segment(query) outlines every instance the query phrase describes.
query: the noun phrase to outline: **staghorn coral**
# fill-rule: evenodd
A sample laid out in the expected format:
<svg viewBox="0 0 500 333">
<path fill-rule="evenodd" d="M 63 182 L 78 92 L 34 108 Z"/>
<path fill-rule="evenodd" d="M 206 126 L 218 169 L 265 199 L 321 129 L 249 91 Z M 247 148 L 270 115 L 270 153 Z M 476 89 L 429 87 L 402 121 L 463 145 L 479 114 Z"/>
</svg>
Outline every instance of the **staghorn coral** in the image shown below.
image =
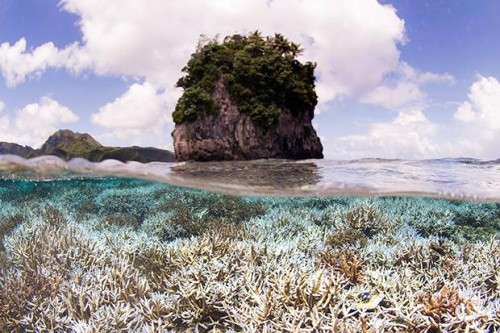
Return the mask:
<svg viewBox="0 0 500 333">
<path fill-rule="evenodd" d="M 266 205 L 261 201 L 254 198 L 243 198 L 213 193 L 190 190 L 181 191 L 176 188 L 169 191 L 158 191 L 155 196 L 159 204 L 151 207 L 150 213 L 145 217 L 141 228 L 165 241 L 171 241 L 177 238 L 184 238 L 201 235 L 211 230 L 220 229 L 239 229 L 243 222 L 253 217 L 266 213 Z"/>
<path fill-rule="evenodd" d="M 456 287 L 449 287 L 445 286 L 438 292 L 432 295 L 428 293 L 418 296 L 418 300 L 423 306 L 420 310 L 423 314 L 432 318 L 436 323 L 440 323 L 444 321 L 446 315 L 453 314 L 460 305 L 464 305 L 467 312 L 471 312 L 471 305 L 469 300 L 463 298 L 459 293 Z"/>
<path fill-rule="evenodd" d="M 368 237 L 370 237 L 381 231 L 388 231 L 390 226 L 384 214 L 372 203 L 360 203 L 349 206 L 348 210 L 342 213 L 341 218 L 348 229 L 358 230 Z"/>
<path fill-rule="evenodd" d="M 394 227 L 393 222 L 389 220 L 387 216 L 373 203 L 361 201 L 362 202 L 354 202 L 345 209 L 329 210 L 323 215 L 322 220 L 327 216 L 332 222 L 333 227 L 328 233 L 326 243 L 334 248 L 339 247 L 355 245 L 359 247 L 363 247 L 367 244 L 369 239 L 381 232 L 389 233 Z"/>
<path fill-rule="evenodd" d="M 106 189 L 97 196 L 95 200 L 97 207 L 100 216 L 121 216 L 125 219 L 130 220 L 132 224 L 141 223 L 151 208 L 154 207 L 155 203 L 149 201 L 151 189 L 147 186 L 137 186 L 136 188 L 132 187 Z"/>
<path fill-rule="evenodd" d="M 114 185 L 129 196 L 135 194 L 145 196 L 143 222 L 135 225 L 124 219 L 119 224 L 102 222 L 108 214 L 102 200 L 102 215 L 80 214 L 69 196 L 54 185 L 52 195 L 30 206 L 15 207 L 2 200 L 2 222 L 10 216 L 23 213 L 4 236 L 4 268 L 0 270 L 0 331 L 111 332 L 123 331 L 144 332 L 216 331 L 342 332 L 496 332 L 499 328 L 500 240 L 497 233 L 470 243 L 454 242 L 454 237 L 425 237 L 408 217 L 419 215 L 407 212 L 435 202 L 416 198 L 345 198 L 337 200 L 316 198 L 309 201 L 315 208 L 300 206 L 306 199 L 275 198 L 261 199 L 237 198 L 223 211 L 221 207 L 227 198 L 223 196 L 207 197 L 186 189 L 187 197 L 182 197 L 183 190 L 115 180 Z M 175 208 L 174 197 L 193 208 L 190 215 L 198 231 L 181 238 L 164 239 L 155 230 L 168 221 Z M 343 220 L 354 207 L 374 206 L 381 215 L 379 228 L 355 229 Z M 343 230 L 358 230 L 366 242 L 331 241 L 331 235 L 338 235 Z M 85 189 L 85 200 L 94 199 L 111 186 L 95 183 Z M 198 217 L 206 204 L 213 204 L 218 209 Z M 454 214 L 463 203 L 451 202 L 447 208 Z M 497 214 L 490 213 L 484 223 L 494 225 Z M 234 221 L 230 215 L 239 212 Z M 118 207 L 110 200 L 111 207 Z"/>
<path fill-rule="evenodd" d="M 443 328 L 449 331 L 468 331 L 476 329 L 479 331 L 486 328 L 483 322 L 484 319 L 488 319 L 488 315 L 478 311 L 477 304 L 473 299 L 465 297 L 456 286 L 444 286 L 441 290 L 433 294 L 427 293 L 422 295 L 418 295 L 418 302 L 423 305 L 418 310 L 425 316 L 426 321 L 419 326 L 423 328 L 428 332 L 439 331 Z"/>
<path fill-rule="evenodd" d="M 325 250 L 319 254 L 319 258 L 321 263 L 334 270 L 343 273 L 344 276 L 348 278 L 349 282 L 352 284 L 356 284 L 362 281 L 362 275 L 363 259 L 360 259 L 356 253 L 352 250 L 348 249 L 343 249 L 339 250 L 335 249 L 331 249 L 329 250 Z"/>
</svg>

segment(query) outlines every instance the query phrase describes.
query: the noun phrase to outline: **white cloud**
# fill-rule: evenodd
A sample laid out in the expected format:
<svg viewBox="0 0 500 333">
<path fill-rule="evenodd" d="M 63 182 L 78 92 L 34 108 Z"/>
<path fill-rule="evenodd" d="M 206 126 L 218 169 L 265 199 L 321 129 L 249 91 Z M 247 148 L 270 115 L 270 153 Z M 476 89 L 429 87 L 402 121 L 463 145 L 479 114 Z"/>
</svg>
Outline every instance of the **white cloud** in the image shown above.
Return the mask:
<svg viewBox="0 0 500 333">
<path fill-rule="evenodd" d="M 500 81 L 493 77 L 478 76 L 475 82 L 471 85 L 467 100 L 461 103 L 454 114 L 455 122 L 439 124 L 433 122 L 427 118 L 421 109 L 409 109 L 401 111 L 390 121 L 369 124 L 365 133 L 340 137 L 329 137 L 331 145 L 325 153 L 326 157 L 340 159 L 350 159 L 364 157 L 410 158 L 469 157 L 484 159 L 497 159 L 500 155 L 500 148 L 498 144 L 500 136 Z M 426 75 L 420 81 L 435 80 L 436 76 Z"/>
<path fill-rule="evenodd" d="M 362 99 L 363 102 L 379 105 L 394 110 L 399 110 L 408 108 L 423 107 L 427 100 L 427 96 L 422 90 L 422 85 L 433 82 L 442 83 L 449 83 L 454 82 L 454 78 L 449 74 L 440 74 L 429 72 L 422 72 L 401 61 L 396 71 L 384 78 L 384 82 L 368 93 Z"/>
<path fill-rule="evenodd" d="M 500 155 L 500 149 L 498 145 L 500 134 L 500 82 L 495 77 L 486 77 L 479 75 L 471 87 L 468 96 L 468 100 L 460 104 L 453 117 L 457 120 L 457 141 L 462 149 L 468 156 L 484 158 L 498 158 Z"/>
<path fill-rule="evenodd" d="M 167 88 L 173 86 L 189 56 L 193 52 L 200 34 L 211 36 L 231 34 L 259 29 L 265 34 L 281 33 L 293 40 L 302 43 L 306 50 L 305 58 L 318 62 L 318 91 L 321 99 L 325 102 L 341 94 L 354 94 L 376 85 L 384 74 L 397 67 L 399 56 L 398 44 L 404 43 L 404 22 L 398 18 L 393 8 L 371 0 L 318 0 L 311 2 L 296 0 L 253 1 L 243 0 L 229 0 L 209 1 L 187 0 L 182 2 L 170 1 L 144 0 L 139 4 L 132 0 L 97 1 L 81 0 L 62 0 L 63 8 L 80 16 L 80 25 L 85 41 L 84 50 L 93 56 L 96 73 L 145 77 L 147 81 Z"/>
<path fill-rule="evenodd" d="M 0 101 L 0 112 L 2 112 L 3 111 L 5 107 L 5 103 L 2 101 Z"/>
<path fill-rule="evenodd" d="M 466 101 L 466 102 L 461 103 L 454 115 L 454 118 L 460 121 L 467 123 L 472 122 L 476 120 L 476 115 L 472 108 L 472 106 L 470 102 Z"/>
<path fill-rule="evenodd" d="M 49 68 L 65 68 L 74 72 L 89 70 L 99 75 L 112 75 L 130 78 L 139 83 L 131 85 L 128 91 L 103 107 L 91 116 L 92 122 L 105 128 L 108 132 L 96 137 L 105 144 L 139 144 L 164 145 L 170 140 L 168 120 L 180 93 L 174 86 L 191 54 L 195 49 L 200 33 L 212 37 L 260 30 L 265 35 L 281 33 L 293 41 L 300 43 L 305 50 L 304 59 L 317 62 L 317 91 L 322 104 L 345 96 L 397 110 L 401 112 L 392 122 L 373 124 L 364 137 L 353 137 L 353 144 L 361 150 L 362 142 L 383 152 L 383 146 L 394 144 L 394 151 L 417 149 L 418 154 L 432 153 L 434 145 L 424 139 L 426 131 L 434 128 L 423 113 L 411 111 L 424 105 L 427 97 L 420 86 L 428 82 L 449 82 L 452 76 L 418 71 L 400 60 L 400 46 L 406 42 L 404 21 L 398 17 L 394 8 L 374 0 L 217 0 L 211 1 L 185 0 L 181 2 L 172 0 L 107 0 L 60 0 L 61 9 L 77 15 L 83 39 L 59 50 L 50 42 L 33 49 L 27 49 L 25 40 L 21 39 L 13 45 L 5 43 L 0 46 L 0 69 L 7 85 L 14 86 L 41 74 Z M 400 134 L 404 139 L 395 139 Z M 406 131 L 397 130 L 402 126 Z"/>
<path fill-rule="evenodd" d="M 102 133 L 93 136 L 101 143 L 108 146 L 126 146 L 135 145 L 145 147 L 153 147 L 174 150 L 170 138 L 170 134 L 173 128 L 168 124 L 164 124 L 146 129 L 115 129 Z"/>
<path fill-rule="evenodd" d="M 46 139 L 63 125 L 76 122 L 80 118 L 68 108 L 60 104 L 56 101 L 49 97 L 45 96 L 40 99 L 38 103 L 32 103 L 27 105 L 21 109 L 17 110 L 14 117 L 10 117 L 6 115 L 0 118 L 0 140 L 5 141 L 18 143 L 24 145 L 29 145 L 36 148 L 42 145 Z"/>
<path fill-rule="evenodd" d="M 14 141 L 8 139 L 10 136 L 8 132 L 9 131 L 10 119 L 8 116 L 4 116 L 0 117 L 0 141 Z"/>
<path fill-rule="evenodd" d="M 13 45 L 4 42 L 0 48 L 0 68 L 7 85 L 14 86 L 41 74 L 49 68 L 65 68 L 75 73 L 87 69 L 99 75 L 114 75 L 137 79 L 145 84 L 134 85 L 122 96 L 102 107 L 99 112 L 92 115 L 92 121 L 109 129 L 108 137 L 121 138 L 131 131 L 153 132 L 165 120 L 153 120 L 162 113 L 169 118 L 179 94 L 174 86 L 196 45 L 201 33 L 210 37 L 259 30 L 267 35 L 279 32 L 305 47 L 304 59 L 317 62 L 317 91 L 322 104 L 341 96 L 358 96 L 375 87 L 385 75 L 396 69 L 399 63 L 399 45 L 405 42 L 404 21 L 398 17 L 394 8 L 371 0 L 317 0 L 313 2 L 297 0 L 228 0 L 208 1 L 188 0 L 183 1 L 133 0 L 60 0 L 61 8 L 78 16 L 82 37 L 81 43 L 73 43 L 62 49 L 58 49 L 50 42 L 28 51 L 24 37 Z M 162 93 L 154 94 L 149 85 L 161 89 Z M 137 132 L 129 141 L 136 143 Z"/>
<path fill-rule="evenodd" d="M 138 77 L 165 89 L 172 89 L 190 55 L 194 50 L 200 34 L 211 36 L 245 32 L 259 29 L 265 34 L 282 33 L 294 41 L 301 43 L 306 50 L 305 58 L 318 62 L 318 93 L 322 102 L 326 102 L 340 95 L 353 95 L 372 89 L 386 73 L 393 71 L 398 66 L 399 56 L 398 45 L 405 42 L 404 21 L 398 17 L 394 8 L 371 0 L 317 0 L 313 2 L 297 0 L 226 0 L 210 1 L 188 0 L 183 1 L 133 0 L 60 0 L 61 8 L 79 16 L 79 24 L 83 36 L 81 45 L 74 43 L 61 50 L 49 42 L 33 50 L 27 50 L 24 37 L 12 46 L 5 42 L 0 48 L 0 66 L 7 85 L 12 86 L 22 83 L 28 77 L 39 75 L 50 67 L 64 67 L 73 71 L 89 68 L 98 74 Z"/>
<path fill-rule="evenodd" d="M 378 86 L 364 97 L 363 101 L 369 103 L 382 106 L 389 109 L 397 110 L 413 104 L 421 104 L 425 99 L 425 95 L 421 90 L 417 83 L 409 81 L 401 81 L 392 86 L 384 85 Z"/>
<path fill-rule="evenodd" d="M 500 132 L 500 83 L 495 77 L 490 77 L 478 76 L 477 80 L 471 86 L 468 96 L 469 100 L 462 103 L 455 114 L 455 118 L 461 122 L 473 124 L 481 127 L 486 130 L 496 131 Z"/>
<path fill-rule="evenodd" d="M 169 121 L 169 114 L 166 110 L 166 100 L 170 97 L 162 94 L 151 84 L 147 83 L 139 84 L 134 82 L 126 92 L 111 102 L 100 108 L 99 112 L 95 113 L 91 115 L 91 121 L 95 124 L 107 128 L 109 131 L 97 137 L 103 143 L 111 145 L 126 145 L 131 143 L 135 145 L 147 145 L 159 147 L 166 145 L 166 138 L 170 138 L 166 126 Z"/>
<path fill-rule="evenodd" d="M 169 118 L 179 94 L 174 86 L 191 54 L 195 49 L 201 33 L 210 37 L 261 30 L 266 36 L 278 32 L 301 44 L 305 50 L 304 59 L 317 62 L 317 91 L 322 104 L 342 96 L 360 96 L 376 87 L 385 75 L 398 69 L 400 52 L 398 47 L 406 41 L 404 23 L 393 7 L 373 0 L 317 0 L 313 1 L 291 0 L 224 0 L 210 1 L 188 0 L 183 1 L 133 0 L 60 0 L 61 8 L 78 16 L 78 24 L 82 33 L 82 40 L 58 50 L 51 41 L 33 49 L 28 49 L 24 37 L 13 45 L 5 43 L 0 46 L 0 69 L 7 85 L 12 87 L 29 79 L 40 75 L 49 68 L 65 68 L 74 72 L 89 70 L 99 75 L 113 75 L 136 79 L 145 84 L 133 86 L 122 96 L 102 107 L 99 112 L 92 115 L 92 121 L 110 130 L 107 137 L 120 138 L 130 131 L 153 132 L 160 126 L 152 119 L 160 114 L 157 106 L 164 102 L 161 114 Z M 161 93 L 154 95 L 148 85 L 161 89 Z M 138 135 L 134 135 L 128 141 L 134 144 Z M 145 106 L 138 105 L 133 101 L 144 102 Z"/>
<path fill-rule="evenodd" d="M 26 39 L 22 38 L 12 45 L 6 42 L 0 45 L 0 70 L 8 87 L 13 87 L 24 82 L 28 78 L 39 76 L 49 67 L 56 68 L 66 67 L 72 71 L 78 71 L 87 66 L 86 61 L 90 61 L 84 55 L 85 53 L 80 50 L 77 43 L 70 44 L 65 48 L 61 50 L 56 47 L 52 42 L 48 42 L 32 50 L 26 51 Z"/>
<path fill-rule="evenodd" d="M 411 159 L 420 158 L 439 157 L 442 152 L 434 136 L 437 132 L 438 126 L 429 120 L 421 110 L 416 109 L 412 110 L 399 112 L 397 116 L 392 120 L 388 122 L 372 123 L 365 134 L 344 136 L 331 139 L 332 145 L 329 151 L 324 152 L 327 157 L 339 159 L 351 159 L 365 157 L 394 158 L 406 158 Z"/>
<path fill-rule="evenodd" d="M 148 83 L 141 84 L 135 83 L 121 96 L 100 108 L 98 112 L 91 115 L 91 121 L 96 124 L 111 129 L 143 129 L 158 125 L 159 120 L 161 119 L 165 111 L 165 102 L 154 86 Z"/>
</svg>

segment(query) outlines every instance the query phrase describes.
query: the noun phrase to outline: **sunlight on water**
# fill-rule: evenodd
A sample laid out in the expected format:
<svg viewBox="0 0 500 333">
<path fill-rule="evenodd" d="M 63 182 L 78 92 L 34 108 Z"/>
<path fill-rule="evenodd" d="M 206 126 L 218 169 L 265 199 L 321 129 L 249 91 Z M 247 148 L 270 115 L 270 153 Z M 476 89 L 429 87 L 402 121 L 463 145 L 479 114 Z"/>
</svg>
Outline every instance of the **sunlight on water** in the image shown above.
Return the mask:
<svg viewBox="0 0 500 333">
<path fill-rule="evenodd" d="M 59 178 L 75 176 L 115 176 L 150 180 L 178 186 L 191 187 L 237 195 L 420 195 L 447 198 L 457 198 L 475 200 L 500 201 L 500 161 L 483 161 L 471 159 L 451 159 L 415 161 L 370 159 L 347 161 L 321 160 L 292 161 L 286 160 L 270 160 L 192 163 L 155 163 L 143 164 L 135 162 L 123 163 L 117 161 L 109 160 L 99 163 L 91 163 L 82 159 L 77 159 L 67 162 L 53 156 L 48 156 L 27 160 L 14 156 L 0 156 L 0 175 L 27 179 L 36 178 Z"/>
</svg>

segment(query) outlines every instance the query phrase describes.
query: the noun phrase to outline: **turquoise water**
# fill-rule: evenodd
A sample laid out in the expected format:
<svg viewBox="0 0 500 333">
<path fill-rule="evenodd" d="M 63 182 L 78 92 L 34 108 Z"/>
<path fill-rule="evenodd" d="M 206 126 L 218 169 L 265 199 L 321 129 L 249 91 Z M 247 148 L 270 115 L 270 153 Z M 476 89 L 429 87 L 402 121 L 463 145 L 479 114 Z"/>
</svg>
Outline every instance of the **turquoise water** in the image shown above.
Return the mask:
<svg viewBox="0 0 500 333">
<path fill-rule="evenodd" d="M 0 180 L 0 331 L 115 332 L 241 331 L 248 332 L 446 332 L 497 332 L 500 328 L 500 203 L 494 200 L 476 201 L 403 195 L 377 196 L 357 191 L 349 195 L 298 195 L 296 188 L 280 195 L 238 196 L 138 179 L 102 177 L 61 173 L 57 176 L 22 172 L 5 174 Z M 300 168 L 293 186 L 311 186 L 323 182 L 327 175 L 307 165 Z M 211 188 L 216 173 L 223 178 L 215 163 L 211 168 L 184 171 L 187 178 L 196 179 L 202 187 Z M 290 179 L 297 170 L 281 165 L 273 167 L 272 179 Z"/>
</svg>

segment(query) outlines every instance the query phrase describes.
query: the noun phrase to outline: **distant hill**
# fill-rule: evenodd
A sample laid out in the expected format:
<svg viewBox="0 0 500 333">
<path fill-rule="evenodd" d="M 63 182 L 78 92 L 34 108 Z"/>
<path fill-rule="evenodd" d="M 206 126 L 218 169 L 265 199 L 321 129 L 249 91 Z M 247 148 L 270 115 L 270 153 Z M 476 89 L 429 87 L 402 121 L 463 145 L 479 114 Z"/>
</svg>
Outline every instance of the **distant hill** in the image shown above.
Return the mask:
<svg viewBox="0 0 500 333">
<path fill-rule="evenodd" d="M 67 130 L 60 130 L 50 136 L 40 149 L 34 149 L 28 146 L 22 146 L 15 143 L 0 142 L 0 154 L 14 154 L 26 158 L 30 158 L 45 155 L 53 155 L 61 158 L 67 160 L 77 157 L 83 158 L 93 162 L 98 162 L 108 159 L 115 159 L 123 162 L 130 161 L 136 161 L 144 163 L 156 161 L 159 162 L 175 162 L 175 154 L 171 151 L 148 147 L 140 147 L 136 146 L 128 147 L 113 147 L 103 146 L 87 133 L 82 134 Z"/>
<path fill-rule="evenodd" d="M 11 154 L 21 156 L 25 156 L 34 151 L 34 149 L 28 146 L 22 146 L 18 144 L 14 143 L 4 142 L 0 142 L 0 154 Z"/>
</svg>

